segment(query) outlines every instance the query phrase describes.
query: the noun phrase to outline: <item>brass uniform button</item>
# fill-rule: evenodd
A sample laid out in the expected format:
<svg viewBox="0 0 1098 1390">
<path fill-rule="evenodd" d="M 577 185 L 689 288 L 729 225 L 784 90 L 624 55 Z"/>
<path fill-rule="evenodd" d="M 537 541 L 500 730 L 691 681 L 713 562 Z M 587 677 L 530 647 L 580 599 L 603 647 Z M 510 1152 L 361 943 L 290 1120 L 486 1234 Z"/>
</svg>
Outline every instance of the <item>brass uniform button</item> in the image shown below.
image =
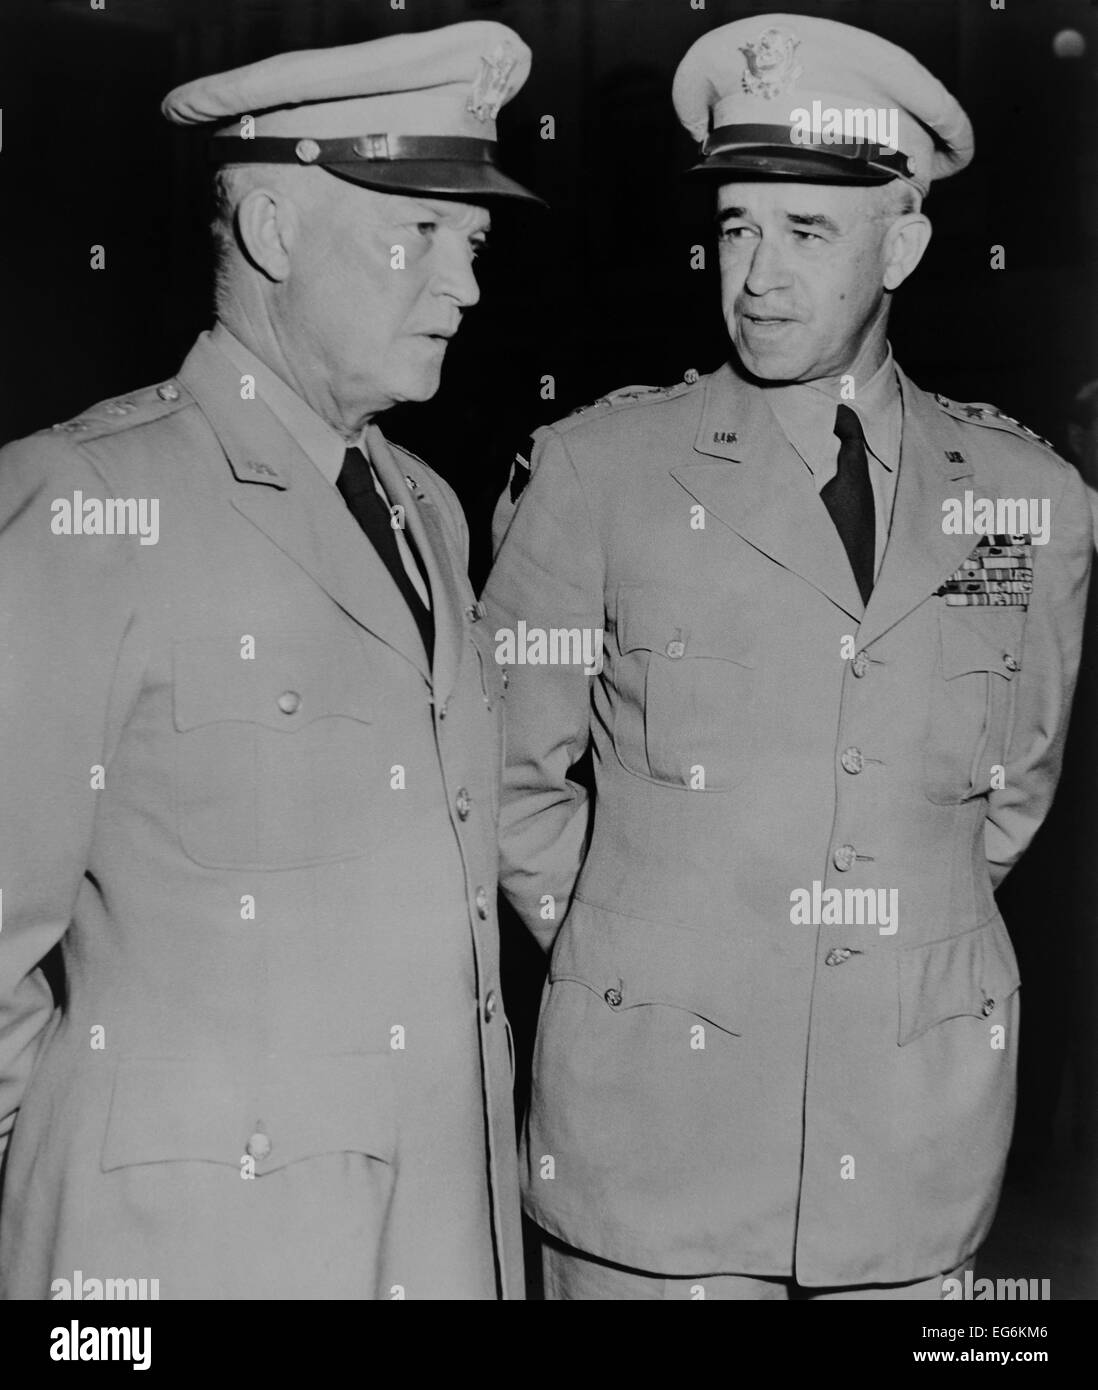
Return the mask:
<svg viewBox="0 0 1098 1390">
<path fill-rule="evenodd" d="M 270 1139 L 264 1132 L 258 1131 L 251 1135 L 247 1143 L 246 1150 L 247 1154 L 254 1159 L 261 1161 L 269 1156 L 273 1147 Z"/>
</svg>

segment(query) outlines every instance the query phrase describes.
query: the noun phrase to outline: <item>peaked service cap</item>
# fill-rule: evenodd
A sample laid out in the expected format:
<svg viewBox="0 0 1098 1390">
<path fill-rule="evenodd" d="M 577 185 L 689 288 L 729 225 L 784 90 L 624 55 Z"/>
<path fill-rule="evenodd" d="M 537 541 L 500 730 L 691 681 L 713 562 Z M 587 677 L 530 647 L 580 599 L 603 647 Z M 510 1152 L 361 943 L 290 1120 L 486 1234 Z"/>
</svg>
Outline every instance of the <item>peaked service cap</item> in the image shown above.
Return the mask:
<svg viewBox="0 0 1098 1390">
<path fill-rule="evenodd" d="M 907 51 L 870 32 L 824 18 L 801 15 L 769 14 L 735 21 L 701 36 L 685 54 L 674 76 L 672 97 L 680 121 L 701 145 L 701 161 L 688 172 L 870 184 L 901 178 L 925 193 L 933 180 L 961 171 L 972 159 L 975 138 L 967 115 L 946 88 Z"/>
<path fill-rule="evenodd" d="M 503 197 L 541 203 L 541 199 L 503 173 L 496 164 L 496 116 L 523 85 L 531 66 L 531 51 L 510 27 L 491 21 L 471 21 L 423 32 L 395 35 L 352 45 L 284 53 L 216 75 L 199 78 L 175 88 L 162 102 L 163 115 L 178 125 L 216 124 L 209 157 L 217 164 L 280 163 L 317 167 L 375 189 L 465 198 Z"/>
</svg>

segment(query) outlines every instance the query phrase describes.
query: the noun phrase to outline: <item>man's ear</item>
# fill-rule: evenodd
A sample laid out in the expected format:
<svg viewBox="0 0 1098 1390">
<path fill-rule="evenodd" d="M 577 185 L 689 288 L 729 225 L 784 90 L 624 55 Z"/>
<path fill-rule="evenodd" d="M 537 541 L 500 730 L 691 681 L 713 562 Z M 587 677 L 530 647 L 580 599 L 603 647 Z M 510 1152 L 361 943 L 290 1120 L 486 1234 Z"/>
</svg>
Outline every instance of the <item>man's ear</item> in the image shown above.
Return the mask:
<svg viewBox="0 0 1098 1390">
<path fill-rule="evenodd" d="M 932 234 L 932 227 L 928 218 L 921 213 L 908 213 L 895 218 L 888 227 L 884 240 L 884 288 L 889 291 L 895 290 L 915 269 L 924 255 Z"/>
<path fill-rule="evenodd" d="M 270 188 L 258 187 L 248 191 L 236 206 L 234 217 L 239 243 L 249 261 L 272 281 L 281 282 L 287 279 L 290 271 L 290 252 L 298 227 L 298 212 L 292 200 L 283 192 Z"/>
</svg>

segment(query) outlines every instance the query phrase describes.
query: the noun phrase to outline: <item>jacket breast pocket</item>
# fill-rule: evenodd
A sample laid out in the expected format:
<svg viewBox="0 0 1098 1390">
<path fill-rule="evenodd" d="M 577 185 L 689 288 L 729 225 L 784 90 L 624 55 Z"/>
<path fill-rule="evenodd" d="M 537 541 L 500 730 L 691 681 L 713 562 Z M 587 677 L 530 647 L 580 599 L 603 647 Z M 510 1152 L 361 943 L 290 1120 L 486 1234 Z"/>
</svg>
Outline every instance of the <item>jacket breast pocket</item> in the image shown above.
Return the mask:
<svg viewBox="0 0 1098 1390">
<path fill-rule="evenodd" d="M 239 638 L 182 640 L 174 648 L 173 694 L 175 807 L 178 831 L 184 850 L 194 861 L 210 867 L 282 869 L 359 856 L 369 851 L 372 820 L 389 783 L 374 746 L 369 668 L 366 654 L 351 643 L 338 645 L 310 637 L 257 637 L 252 659 L 242 659 Z"/>
<path fill-rule="evenodd" d="M 616 601 L 616 653 L 611 679 L 614 714 L 613 742 L 620 762 L 629 772 L 666 785 L 702 791 L 723 791 L 738 785 L 749 771 L 754 703 L 757 697 L 756 646 L 753 627 L 730 605 L 726 611 L 715 609 L 713 597 L 702 591 L 621 586 Z"/>
<path fill-rule="evenodd" d="M 1016 676 L 1020 669 L 1024 617 L 1022 613 L 975 608 L 942 608 L 939 612 L 939 666 L 931 681 L 923 765 L 925 793 L 937 804 L 956 804 L 987 793 L 992 786 L 993 768 L 1005 763 L 1013 722 Z"/>
</svg>

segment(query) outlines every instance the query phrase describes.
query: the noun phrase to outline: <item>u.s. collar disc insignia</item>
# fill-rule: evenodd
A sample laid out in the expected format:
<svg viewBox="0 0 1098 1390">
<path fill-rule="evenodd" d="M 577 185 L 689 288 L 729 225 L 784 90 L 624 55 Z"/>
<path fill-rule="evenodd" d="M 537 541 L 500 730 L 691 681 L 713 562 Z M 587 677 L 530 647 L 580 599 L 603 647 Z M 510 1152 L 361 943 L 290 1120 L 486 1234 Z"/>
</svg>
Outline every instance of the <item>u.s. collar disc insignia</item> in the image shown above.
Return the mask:
<svg viewBox="0 0 1098 1390">
<path fill-rule="evenodd" d="M 756 41 L 741 47 L 747 65 L 742 78 L 743 89 L 750 94 L 772 99 L 788 91 L 803 72 L 803 68 L 795 62 L 795 51 L 801 41 L 787 30 L 773 27 L 764 31 Z"/>
<path fill-rule="evenodd" d="M 467 109 L 477 120 L 486 121 L 495 119 L 508 92 L 510 76 L 517 62 L 517 56 L 509 44 L 503 42 L 489 55 L 484 55 L 467 104 Z"/>
</svg>

